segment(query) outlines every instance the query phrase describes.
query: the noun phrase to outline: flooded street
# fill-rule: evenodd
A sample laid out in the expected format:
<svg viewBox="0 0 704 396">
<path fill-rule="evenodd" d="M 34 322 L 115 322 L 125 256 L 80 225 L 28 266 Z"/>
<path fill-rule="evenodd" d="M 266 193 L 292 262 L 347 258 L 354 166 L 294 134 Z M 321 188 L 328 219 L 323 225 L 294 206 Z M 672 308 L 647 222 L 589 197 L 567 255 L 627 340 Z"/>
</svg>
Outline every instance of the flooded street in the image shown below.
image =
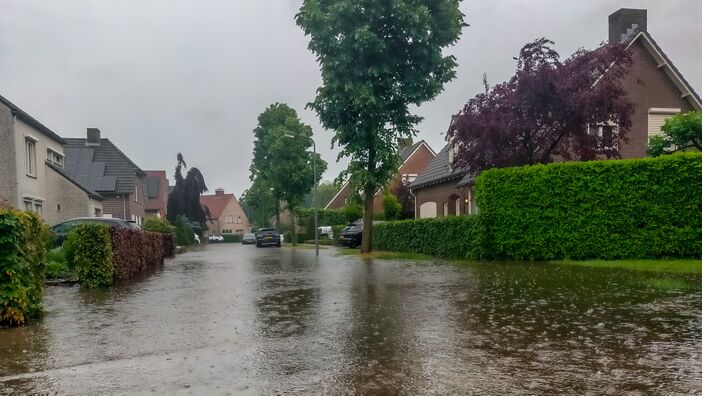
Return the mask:
<svg viewBox="0 0 704 396">
<path fill-rule="evenodd" d="M 0 330 L 0 394 L 50 393 L 67 394 L 132 393 L 183 394 L 552 394 L 701 394 L 701 276 L 534 264 L 460 264 L 370 259 L 341 255 L 333 248 L 324 249 L 318 260 L 309 249 L 268 249 L 229 244 L 215 245 L 168 260 L 161 271 L 107 291 L 83 290 L 77 287 L 46 287 L 45 297 L 46 316 L 40 322 L 23 328 Z"/>
</svg>

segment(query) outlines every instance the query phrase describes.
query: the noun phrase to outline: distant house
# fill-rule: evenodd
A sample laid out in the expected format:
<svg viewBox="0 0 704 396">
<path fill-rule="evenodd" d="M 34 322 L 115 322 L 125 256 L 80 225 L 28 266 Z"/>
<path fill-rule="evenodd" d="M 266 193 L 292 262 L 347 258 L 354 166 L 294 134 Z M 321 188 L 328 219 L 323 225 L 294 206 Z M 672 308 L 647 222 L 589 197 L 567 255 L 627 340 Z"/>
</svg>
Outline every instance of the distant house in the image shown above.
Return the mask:
<svg viewBox="0 0 704 396">
<path fill-rule="evenodd" d="M 410 140 L 405 140 L 400 143 L 399 152 L 401 163 L 396 174 L 389 184 L 389 188 L 393 191 L 401 181 L 409 183 L 414 181 L 418 176 L 421 171 L 425 168 L 436 155 L 430 146 L 423 140 L 414 143 Z M 325 209 L 338 209 L 342 208 L 347 204 L 352 192 L 350 188 L 349 182 L 345 182 L 337 194 L 326 204 Z M 376 194 L 374 200 L 374 213 L 382 213 L 383 191 L 379 190 Z"/>
<path fill-rule="evenodd" d="M 65 168 L 67 173 L 99 193 L 104 197 L 103 206 L 103 216 L 123 219 L 141 224 L 145 216 L 146 192 L 146 173 L 107 138 L 101 138 L 99 128 L 88 128 L 86 138 L 65 138 Z"/>
<path fill-rule="evenodd" d="M 623 83 L 628 100 L 634 104 L 634 112 L 632 116 L 632 126 L 628 134 L 627 141 L 622 143 L 621 152 L 622 158 L 636 158 L 646 156 L 649 138 L 660 133 L 660 129 L 667 118 L 679 113 L 695 110 L 701 111 L 701 98 L 694 90 L 647 31 L 647 11 L 638 9 L 620 9 L 609 16 L 609 43 L 627 42 L 633 59 L 633 64 L 629 73 L 624 78 Z M 473 193 L 473 174 L 460 170 L 452 170 L 450 164 L 451 148 L 447 144 L 438 155 L 421 173 L 410 187 L 416 198 L 416 218 L 437 217 L 478 213 Z M 590 126 L 590 133 L 603 133 L 603 128 L 618 129 L 618 125 L 605 125 L 603 126 Z"/>
<path fill-rule="evenodd" d="M 237 234 L 242 234 L 250 231 L 250 224 L 247 217 L 235 195 L 230 193 L 226 194 L 223 189 L 216 189 L 214 195 L 201 195 L 200 199 L 200 203 L 208 209 L 210 219 L 206 221 L 208 235 Z"/>
<path fill-rule="evenodd" d="M 162 218 L 166 216 L 169 187 L 165 171 L 157 170 L 145 170 L 146 177 L 145 182 L 146 182 L 147 200 L 145 204 L 145 217 L 160 217 Z"/>
<path fill-rule="evenodd" d="M 85 184 L 68 174 L 65 170 L 64 139 L 8 100 L 0 95 L 0 202 L 17 208 L 36 212 L 50 225 L 75 217 L 101 216 L 103 197 Z"/>
</svg>

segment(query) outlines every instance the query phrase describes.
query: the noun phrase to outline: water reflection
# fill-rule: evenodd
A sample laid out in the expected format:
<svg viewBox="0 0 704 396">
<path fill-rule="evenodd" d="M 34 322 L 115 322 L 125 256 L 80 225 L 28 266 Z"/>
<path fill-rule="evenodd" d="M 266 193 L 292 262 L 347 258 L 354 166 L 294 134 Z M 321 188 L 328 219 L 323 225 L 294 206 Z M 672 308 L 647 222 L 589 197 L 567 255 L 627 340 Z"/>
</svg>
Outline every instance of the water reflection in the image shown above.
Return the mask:
<svg viewBox="0 0 704 396">
<path fill-rule="evenodd" d="M 264 249 L 230 244 L 181 256 L 150 276 L 107 290 L 93 291 L 72 287 L 55 287 L 46 289 L 47 315 L 42 321 L 21 329 L 0 329 L 0 394 L 27 393 L 95 394 L 100 393 L 179 393 L 187 389 L 195 394 L 232 393 L 277 394 L 618 394 L 635 393 L 672 394 L 701 392 L 701 279 L 700 275 L 662 274 L 523 263 L 477 263 L 469 265 L 387 260 L 364 260 L 354 256 L 337 256 L 334 249 L 323 250 L 317 259 L 312 251 L 288 249 Z"/>
</svg>

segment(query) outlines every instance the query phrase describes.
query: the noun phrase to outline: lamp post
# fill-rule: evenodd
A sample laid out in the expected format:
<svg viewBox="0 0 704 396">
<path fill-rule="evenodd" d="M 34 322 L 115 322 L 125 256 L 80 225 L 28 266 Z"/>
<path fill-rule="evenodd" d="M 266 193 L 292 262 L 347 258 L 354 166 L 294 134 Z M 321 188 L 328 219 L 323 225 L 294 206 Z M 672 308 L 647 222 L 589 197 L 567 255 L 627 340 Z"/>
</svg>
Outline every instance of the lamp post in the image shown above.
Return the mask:
<svg viewBox="0 0 704 396">
<path fill-rule="evenodd" d="M 303 135 L 289 131 L 286 131 L 285 136 L 289 138 L 295 138 L 296 136 L 300 136 L 308 139 L 312 142 L 313 148 L 312 168 L 313 172 L 314 184 L 314 228 L 315 250 L 315 255 L 319 257 L 319 240 L 318 217 L 318 208 L 317 185 L 316 162 L 317 152 L 315 142 L 311 137 Z M 295 238 L 296 236 L 295 229 L 291 231 Z"/>
</svg>

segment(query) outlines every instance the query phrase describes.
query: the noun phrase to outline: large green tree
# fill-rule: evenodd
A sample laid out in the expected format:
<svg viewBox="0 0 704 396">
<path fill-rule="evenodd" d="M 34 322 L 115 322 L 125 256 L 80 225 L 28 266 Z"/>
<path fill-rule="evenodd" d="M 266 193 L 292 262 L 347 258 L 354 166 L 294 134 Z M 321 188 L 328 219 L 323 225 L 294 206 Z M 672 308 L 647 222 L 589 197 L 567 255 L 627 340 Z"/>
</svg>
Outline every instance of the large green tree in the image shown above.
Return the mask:
<svg viewBox="0 0 704 396">
<path fill-rule="evenodd" d="M 319 208 L 323 208 L 326 204 L 330 202 L 334 196 L 338 193 L 340 189 L 340 185 L 334 182 L 328 181 L 320 182 L 317 188 L 317 201 Z M 314 191 L 312 189 L 306 197 L 304 202 L 302 206 L 308 208 L 315 208 Z"/>
<path fill-rule="evenodd" d="M 702 112 L 693 111 L 682 114 L 678 114 L 666 120 L 661 129 L 664 135 L 651 137 L 649 142 L 648 153 L 652 156 L 658 156 L 666 154 L 670 154 L 679 151 L 702 150 Z"/>
<path fill-rule="evenodd" d="M 386 184 L 398 168 L 397 143 L 399 139 L 411 137 L 416 133 L 415 126 L 422 118 L 408 110 L 411 105 L 417 106 L 437 96 L 442 90 L 444 84 L 455 77 L 456 60 L 452 55 L 443 55 L 443 49 L 457 42 L 464 24 L 464 16 L 459 9 L 459 0 L 304 0 L 295 21 L 310 38 L 309 49 L 314 52 L 321 67 L 323 83 L 310 107 L 314 109 L 325 127 L 335 131 L 332 143 L 342 146 L 338 159 L 348 157 L 351 163 L 342 176 L 348 176 L 352 188 L 363 191 L 365 202 L 362 252 L 371 252 L 373 201 L 374 193 Z"/>
<path fill-rule="evenodd" d="M 258 118 L 259 123 L 254 131 L 255 139 L 253 160 L 250 169 L 252 182 L 261 182 L 269 186 L 274 202 L 284 202 L 286 208 L 291 215 L 291 227 L 295 225 L 294 213 L 296 209 L 300 207 L 306 196 L 314 185 L 313 160 L 318 175 L 324 173 L 327 167 L 326 162 L 321 159 L 319 154 L 314 155 L 311 151 L 313 134 L 310 126 L 303 123 L 298 117 L 296 111 L 285 104 L 275 103 L 268 107 Z M 280 206 L 276 205 L 277 226 L 279 226 L 278 215 Z"/>
<path fill-rule="evenodd" d="M 271 226 L 272 218 L 274 218 L 277 206 L 270 186 L 263 181 L 260 177 L 243 193 L 240 202 L 251 223 L 256 227 L 263 228 Z"/>
</svg>

